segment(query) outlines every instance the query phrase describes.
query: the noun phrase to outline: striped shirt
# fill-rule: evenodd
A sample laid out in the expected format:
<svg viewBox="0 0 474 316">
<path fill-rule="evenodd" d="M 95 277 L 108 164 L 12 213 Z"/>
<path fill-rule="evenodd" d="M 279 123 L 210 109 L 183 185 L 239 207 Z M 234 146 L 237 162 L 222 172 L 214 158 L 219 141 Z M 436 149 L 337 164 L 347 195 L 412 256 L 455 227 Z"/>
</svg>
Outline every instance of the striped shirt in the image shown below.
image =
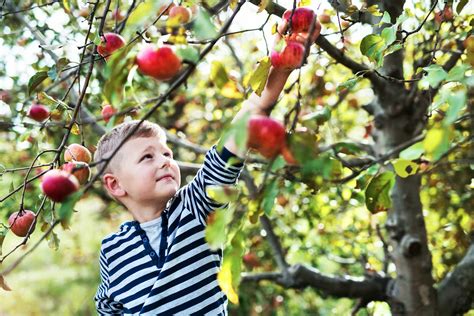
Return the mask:
<svg viewBox="0 0 474 316">
<path fill-rule="evenodd" d="M 225 208 L 228 204 L 219 204 L 209 198 L 204 187 L 211 184 L 235 184 L 242 169 L 242 162 L 231 165 L 229 159 L 235 156 L 224 147 L 220 154 L 214 145 L 206 154 L 203 164 L 192 181 L 178 190 L 158 219 L 141 224 L 136 221 L 129 221 L 122 224 L 119 231 L 109 235 L 103 239 L 99 257 L 101 282 L 94 298 L 99 315 L 192 315 L 227 315 L 227 298 L 218 285 L 217 277 L 222 261 L 222 250 L 212 251 L 205 240 L 206 217 L 217 208 Z M 154 228 L 158 229 L 152 234 L 146 234 Z"/>
</svg>

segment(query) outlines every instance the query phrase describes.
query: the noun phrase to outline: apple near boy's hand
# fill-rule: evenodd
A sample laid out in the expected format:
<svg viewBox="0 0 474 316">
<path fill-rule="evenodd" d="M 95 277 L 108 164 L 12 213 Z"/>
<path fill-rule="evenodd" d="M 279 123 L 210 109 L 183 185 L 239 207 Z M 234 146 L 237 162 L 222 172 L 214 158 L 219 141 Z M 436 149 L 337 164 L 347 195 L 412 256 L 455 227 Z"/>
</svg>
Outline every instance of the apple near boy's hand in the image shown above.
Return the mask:
<svg viewBox="0 0 474 316">
<path fill-rule="evenodd" d="M 136 56 L 136 62 L 139 72 L 145 75 L 150 76 L 158 80 L 168 80 L 174 77 L 181 69 L 181 61 L 170 46 L 166 45 L 159 48 L 156 48 L 150 45 L 146 45 Z"/>
</svg>

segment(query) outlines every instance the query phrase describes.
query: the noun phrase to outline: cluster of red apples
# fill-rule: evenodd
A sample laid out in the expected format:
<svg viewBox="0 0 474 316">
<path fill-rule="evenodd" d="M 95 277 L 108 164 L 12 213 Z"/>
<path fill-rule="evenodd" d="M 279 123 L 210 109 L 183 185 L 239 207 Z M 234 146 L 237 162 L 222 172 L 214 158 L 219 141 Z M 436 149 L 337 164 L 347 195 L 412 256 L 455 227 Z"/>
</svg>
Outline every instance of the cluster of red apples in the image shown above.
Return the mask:
<svg viewBox="0 0 474 316">
<path fill-rule="evenodd" d="M 92 160 L 92 156 L 89 150 L 85 147 L 79 144 L 72 144 L 66 148 L 64 155 L 65 164 L 62 165 L 61 169 L 53 169 L 44 174 L 41 179 L 41 190 L 48 198 L 55 202 L 62 202 L 71 194 L 77 191 L 80 185 L 88 181 L 90 174 L 89 164 Z M 30 210 L 22 210 L 11 214 L 8 221 L 12 232 L 19 237 L 25 237 L 28 233 L 31 226 L 31 233 L 34 229 L 35 221 L 36 218 L 35 213 Z"/>
<path fill-rule="evenodd" d="M 285 36 L 284 41 L 285 39 L 286 44 L 281 51 L 273 50 L 270 57 L 272 65 L 276 68 L 292 70 L 301 66 L 305 57 L 305 46 L 297 39 L 308 37 L 308 34 L 313 26 L 313 34 L 315 40 L 319 36 L 321 29 L 321 24 L 316 19 L 316 14 L 312 9 L 305 7 L 300 7 L 293 10 L 288 10 L 284 12 L 283 17 L 284 22 L 289 26 L 289 34 Z"/>
</svg>

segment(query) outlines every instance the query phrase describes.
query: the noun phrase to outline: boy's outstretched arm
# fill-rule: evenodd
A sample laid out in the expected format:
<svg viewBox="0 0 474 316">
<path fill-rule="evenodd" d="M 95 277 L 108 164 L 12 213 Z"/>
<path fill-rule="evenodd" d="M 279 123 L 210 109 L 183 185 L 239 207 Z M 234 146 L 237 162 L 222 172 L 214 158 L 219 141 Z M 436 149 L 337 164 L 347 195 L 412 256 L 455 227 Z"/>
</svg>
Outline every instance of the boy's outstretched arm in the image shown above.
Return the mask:
<svg viewBox="0 0 474 316">
<path fill-rule="evenodd" d="M 277 69 L 271 66 L 266 85 L 260 96 L 258 96 L 255 92 L 243 103 L 242 107 L 233 119 L 233 123 L 248 113 L 252 115 L 263 115 L 268 116 L 270 113 L 286 83 L 287 80 L 292 70 Z M 229 138 L 224 145 L 230 152 L 241 158 L 245 158 L 245 152 L 240 151 L 233 137 L 229 137 Z"/>
<path fill-rule="evenodd" d="M 276 68 L 272 66 L 270 69 L 268 79 L 260 97 L 255 92 L 243 103 L 242 107 L 233 119 L 232 123 L 235 122 L 247 113 L 254 115 L 262 115 L 269 116 L 283 89 L 289 76 L 294 69 Z M 239 149 L 235 142 L 234 138 L 230 137 L 223 145 L 232 153 L 241 158 L 245 158 L 246 152 Z M 316 40 L 319 34 L 319 30 L 315 27 L 311 35 L 307 33 L 298 33 L 296 40 L 306 46 L 306 42 L 309 41 L 312 43 Z M 284 34 L 288 27 L 287 23 L 284 19 L 279 26 L 274 40 L 275 44 L 281 39 L 281 35 Z"/>
</svg>

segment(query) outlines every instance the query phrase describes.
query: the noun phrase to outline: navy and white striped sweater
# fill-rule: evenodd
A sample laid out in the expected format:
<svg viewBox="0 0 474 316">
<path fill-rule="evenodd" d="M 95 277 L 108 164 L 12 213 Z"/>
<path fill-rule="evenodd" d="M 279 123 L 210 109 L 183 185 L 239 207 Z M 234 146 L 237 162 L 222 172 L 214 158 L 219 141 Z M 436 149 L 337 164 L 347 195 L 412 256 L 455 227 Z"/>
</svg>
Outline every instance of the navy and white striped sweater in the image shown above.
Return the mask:
<svg viewBox="0 0 474 316">
<path fill-rule="evenodd" d="M 214 145 L 206 154 L 203 165 L 191 182 L 179 190 L 158 219 L 140 225 L 137 221 L 124 222 L 120 227 L 120 231 L 103 238 L 100 254 L 100 268 L 101 282 L 94 298 L 98 313 L 102 315 L 187 315 L 196 314 L 227 315 L 227 298 L 218 285 L 217 276 L 222 260 L 222 251 L 211 251 L 205 240 L 205 232 L 206 218 L 214 209 L 228 206 L 214 202 L 207 196 L 205 186 L 212 184 L 235 184 L 242 169 L 243 164 L 225 165 L 229 158 L 236 157 L 225 148 L 219 154 Z M 145 231 L 155 227 L 158 231 L 158 237 L 151 240 Z"/>
</svg>

